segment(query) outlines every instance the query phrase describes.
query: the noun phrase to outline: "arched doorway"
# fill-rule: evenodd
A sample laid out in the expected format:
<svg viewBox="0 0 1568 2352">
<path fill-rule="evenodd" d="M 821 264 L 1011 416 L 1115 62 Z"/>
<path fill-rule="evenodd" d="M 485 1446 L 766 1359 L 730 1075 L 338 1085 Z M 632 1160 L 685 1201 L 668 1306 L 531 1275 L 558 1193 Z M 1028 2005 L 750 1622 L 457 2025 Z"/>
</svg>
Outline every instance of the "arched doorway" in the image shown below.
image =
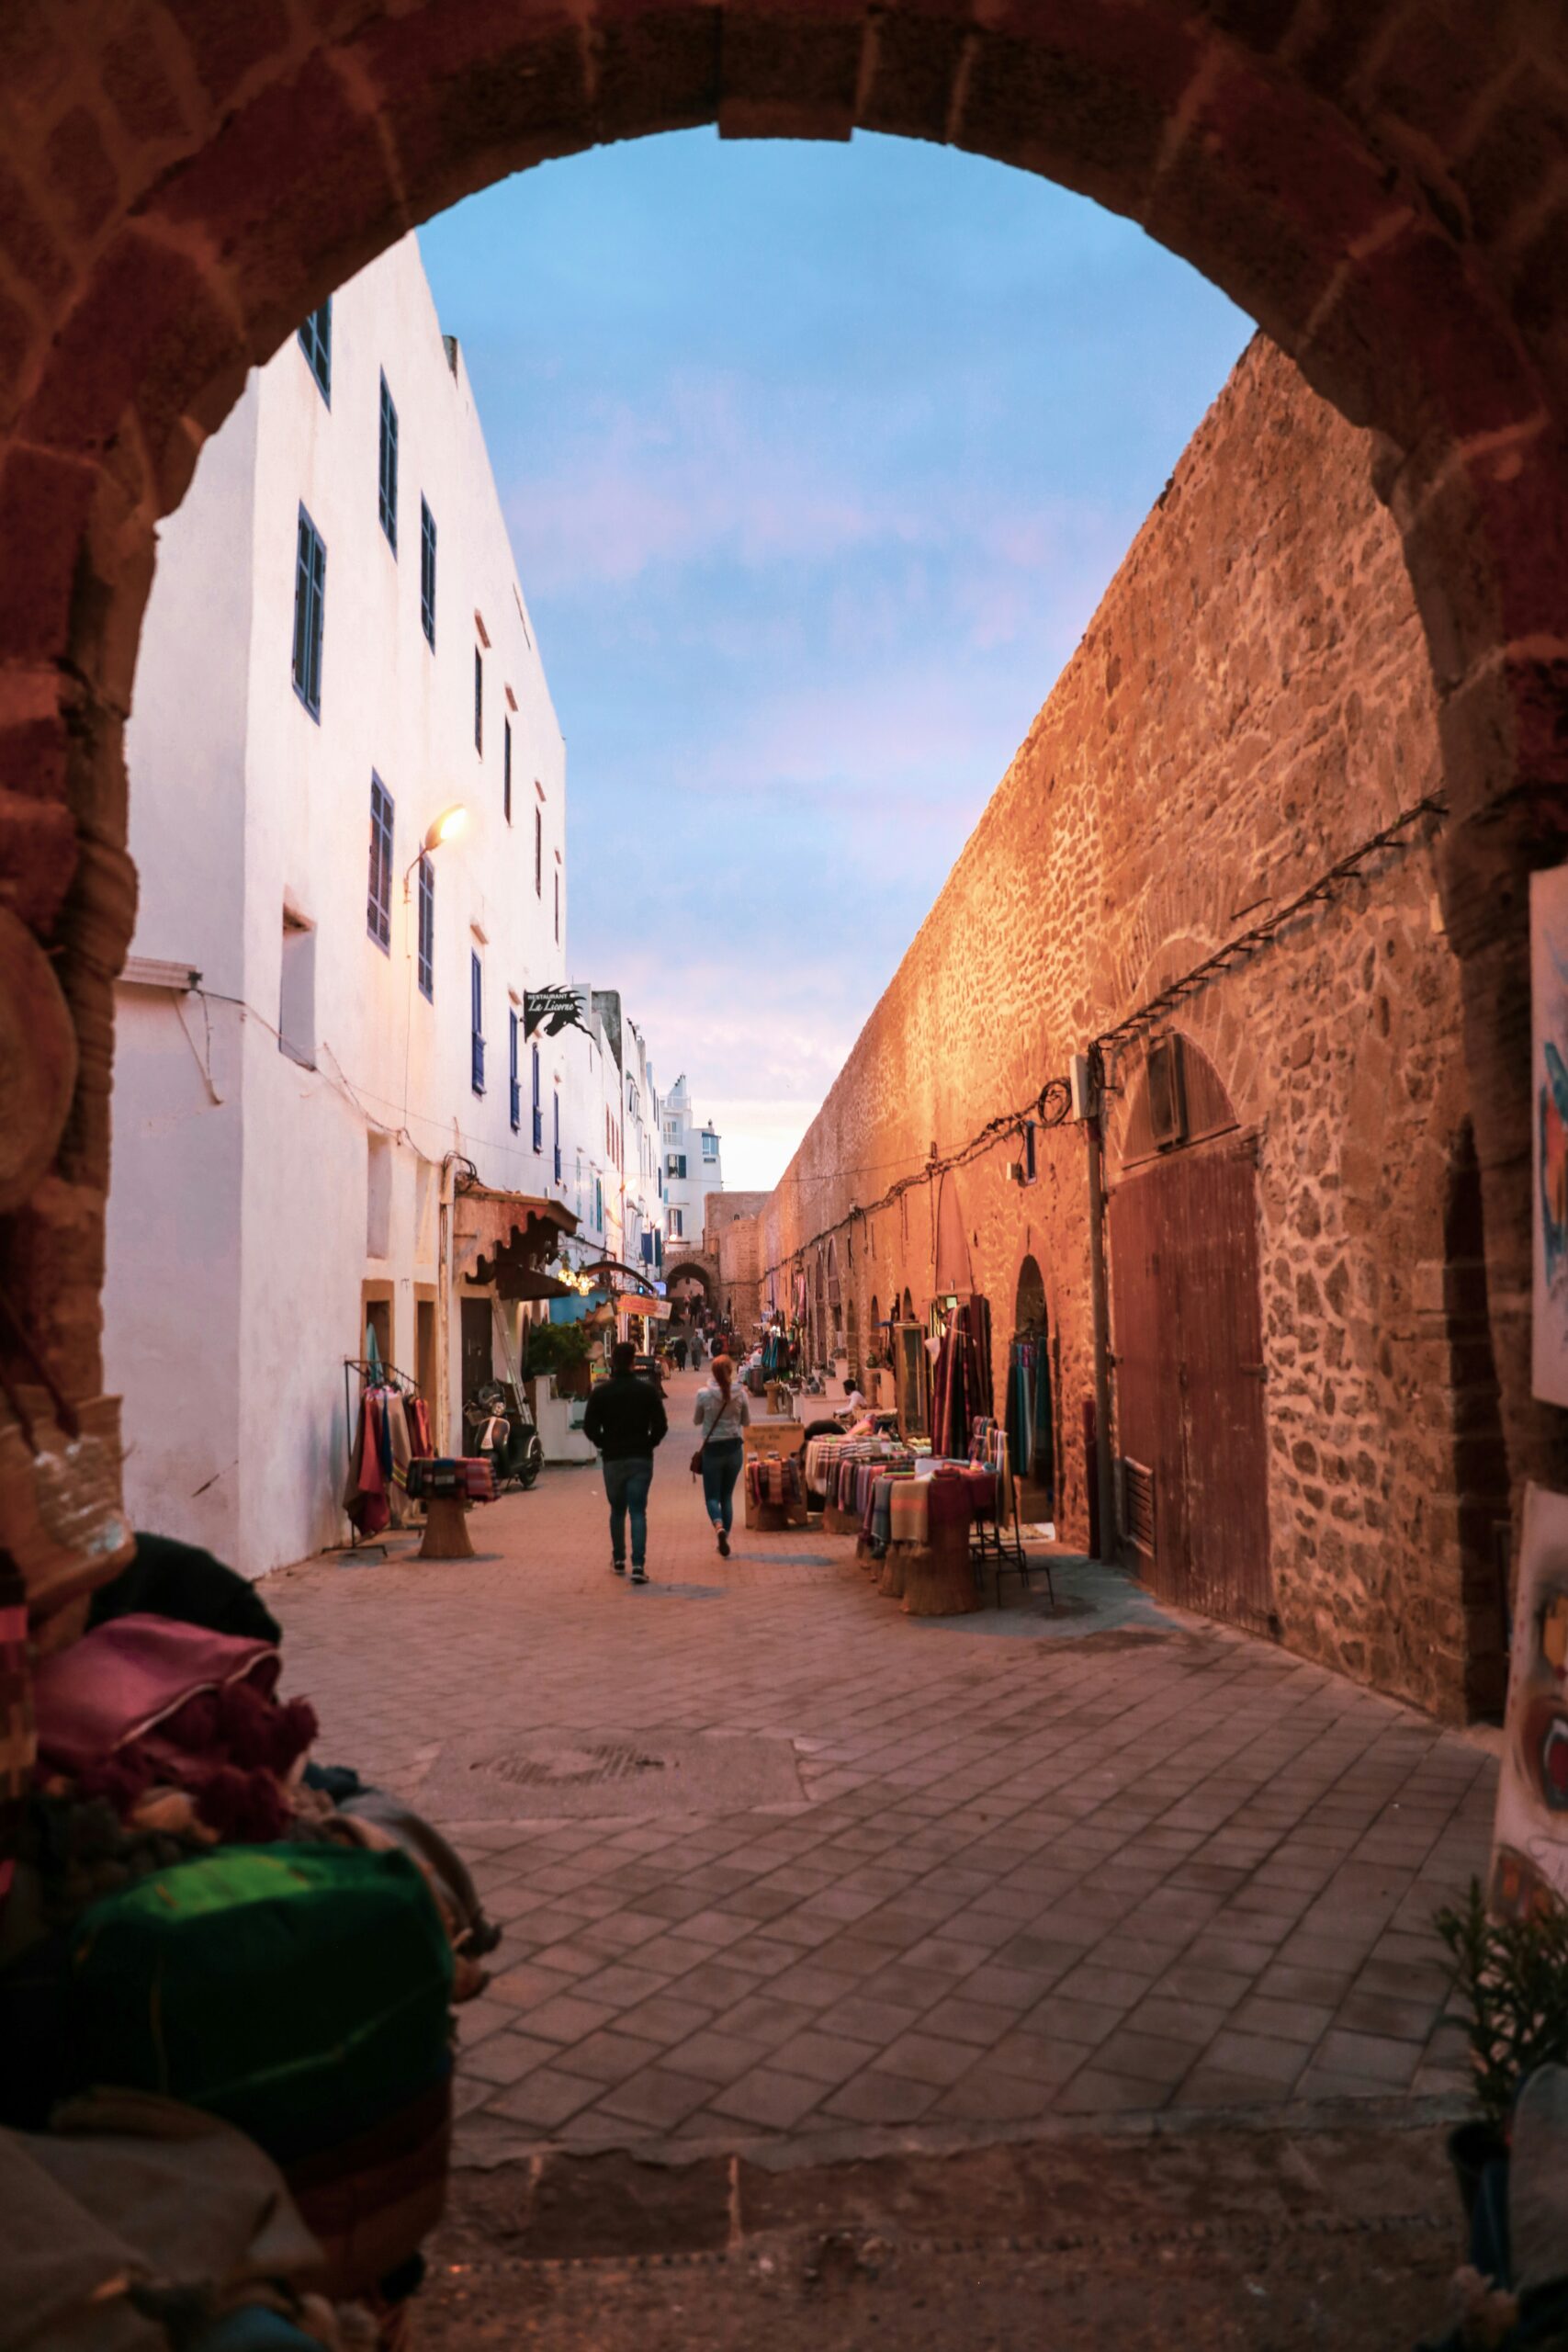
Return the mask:
<svg viewBox="0 0 1568 2352">
<path fill-rule="evenodd" d="M 1111 1337 L 1115 1361 L 1115 1445 L 1120 1463 L 1122 1530 L 1141 1571 L 1159 1594 L 1186 1607 L 1267 1632 L 1273 1617 L 1259 1284 L 1257 1136 L 1242 1135 L 1219 1075 L 1190 1040 L 1174 1035 L 1152 1040 L 1132 1087 L 1122 1173 L 1110 1203 Z"/>
<path fill-rule="evenodd" d="M 1055 1408 L 1057 1387 L 1043 1277 L 1037 1260 L 1031 1253 L 1022 1260 L 1016 1290 L 1012 1338 L 1009 1354 L 1006 1421 L 1012 1464 L 1021 1485 L 1021 1510 L 1027 1519 L 1055 1522 L 1056 1513 L 1058 1444 Z"/>
<path fill-rule="evenodd" d="M 71 1391 L 96 1389 L 103 1202 L 108 1181 L 112 982 L 130 937 L 136 884 L 126 853 L 121 739 L 157 518 L 179 503 L 201 442 L 231 406 L 244 377 L 337 285 L 419 220 L 509 172 L 607 141 L 713 121 L 728 134 L 847 138 L 855 127 L 953 143 L 1055 178 L 1131 217 L 1227 290 L 1347 416 L 1383 435 L 1382 484 L 1399 525 L 1434 663 L 1451 817 L 1444 847 L 1443 917 L 1461 961 L 1495 1342 L 1511 1476 L 1562 1476 L 1561 1421 L 1531 1400 L 1522 1322 L 1531 1281 L 1525 877 L 1568 848 L 1568 688 L 1559 647 L 1568 593 L 1568 280 L 1550 175 L 1556 169 L 1555 90 L 1568 70 L 1568 18 L 1543 9 L 1502 13 L 1478 0 L 1371 17 L 1357 0 L 1247 12 L 1219 0 L 1049 0 L 1003 19 L 953 6 L 823 14 L 775 0 L 750 12 L 692 11 L 671 0 L 581 21 L 534 10 L 455 10 L 446 0 L 367 0 L 349 17 L 212 6 L 149 19 L 140 0 L 104 0 L 85 26 L 51 0 L 12 0 L 6 48 L 21 79 L 0 244 L 11 257 L 0 403 L 0 502 L 12 588 L 0 598 L 0 732 L 6 905 L 37 943 L 40 988 L 62 974 L 54 1038 L 35 1027 L 36 1114 L 4 1202 L 0 1280 Z M 1459 59 L 1509 102 L 1483 136 L 1448 97 Z"/>
</svg>

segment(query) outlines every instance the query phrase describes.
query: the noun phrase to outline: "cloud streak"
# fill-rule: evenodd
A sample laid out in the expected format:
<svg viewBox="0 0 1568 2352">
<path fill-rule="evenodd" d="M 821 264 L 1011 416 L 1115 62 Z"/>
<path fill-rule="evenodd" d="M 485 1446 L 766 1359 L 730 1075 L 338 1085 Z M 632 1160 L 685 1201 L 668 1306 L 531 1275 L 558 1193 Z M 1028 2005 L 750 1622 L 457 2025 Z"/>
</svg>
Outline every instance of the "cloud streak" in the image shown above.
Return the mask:
<svg viewBox="0 0 1568 2352">
<path fill-rule="evenodd" d="M 570 960 L 575 976 L 623 988 L 666 1083 L 683 1069 L 705 1108 L 724 1123 L 729 1181 L 759 1184 L 780 1173 L 1184 445 L 1248 334 L 1240 313 L 1134 229 L 1040 181 L 956 154 L 873 138 L 839 150 L 682 134 L 532 171 L 459 208 L 420 236 L 445 325 L 461 335 L 569 750 Z M 648 918 L 627 920 L 627 872 Z"/>
</svg>

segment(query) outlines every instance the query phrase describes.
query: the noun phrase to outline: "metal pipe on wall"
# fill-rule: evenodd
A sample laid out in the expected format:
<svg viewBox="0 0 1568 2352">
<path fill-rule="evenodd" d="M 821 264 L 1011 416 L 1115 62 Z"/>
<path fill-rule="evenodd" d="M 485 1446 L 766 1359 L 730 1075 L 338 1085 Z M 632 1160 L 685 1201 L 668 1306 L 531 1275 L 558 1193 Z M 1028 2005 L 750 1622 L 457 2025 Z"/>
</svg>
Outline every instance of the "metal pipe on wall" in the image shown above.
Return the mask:
<svg viewBox="0 0 1568 2352">
<path fill-rule="evenodd" d="M 1091 1318 L 1095 1412 L 1095 1469 L 1100 1561 L 1114 1566 L 1117 1555 L 1116 1521 L 1111 1434 L 1111 1366 L 1105 1221 L 1105 1196 L 1100 1095 L 1097 1082 L 1094 1113 L 1085 1123 L 1088 1170 Z"/>
</svg>

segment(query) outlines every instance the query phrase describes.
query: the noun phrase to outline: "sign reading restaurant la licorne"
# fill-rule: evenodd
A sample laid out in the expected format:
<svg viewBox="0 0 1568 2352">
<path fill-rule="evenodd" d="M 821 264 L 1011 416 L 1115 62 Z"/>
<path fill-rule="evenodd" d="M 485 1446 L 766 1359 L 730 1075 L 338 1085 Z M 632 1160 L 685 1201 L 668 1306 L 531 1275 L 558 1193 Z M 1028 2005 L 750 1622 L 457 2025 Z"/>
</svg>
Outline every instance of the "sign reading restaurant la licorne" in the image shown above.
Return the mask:
<svg viewBox="0 0 1568 2352">
<path fill-rule="evenodd" d="M 590 1035 L 588 988 L 558 984 L 524 993 L 524 1031 L 525 1038 L 540 1032 L 548 1038 L 573 1025 Z"/>
</svg>

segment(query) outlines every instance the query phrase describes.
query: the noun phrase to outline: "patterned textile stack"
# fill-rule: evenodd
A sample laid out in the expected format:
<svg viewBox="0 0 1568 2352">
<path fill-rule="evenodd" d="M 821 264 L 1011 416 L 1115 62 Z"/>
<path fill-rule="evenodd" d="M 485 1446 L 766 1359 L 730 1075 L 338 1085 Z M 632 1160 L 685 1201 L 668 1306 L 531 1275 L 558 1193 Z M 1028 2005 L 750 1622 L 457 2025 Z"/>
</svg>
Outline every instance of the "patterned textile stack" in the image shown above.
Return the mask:
<svg viewBox="0 0 1568 2352">
<path fill-rule="evenodd" d="M 840 1475 L 847 1465 L 871 1463 L 884 1467 L 908 1464 L 913 1458 L 908 1449 L 897 1440 L 879 1438 L 858 1439 L 825 1436 L 808 1441 L 806 1448 L 805 1480 L 808 1495 L 822 1495 L 827 1508 L 853 1508 L 853 1489 L 852 1485 L 847 1503 L 842 1498 Z"/>
<path fill-rule="evenodd" d="M 749 1500 L 755 1504 L 778 1506 L 805 1498 L 799 1460 L 795 1455 L 752 1456 L 746 1464 L 746 1490 Z"/>
<path fill-rule="evenodd" d="M 411 1461 L 407 1466 L 407 1492 L 412 1498 L 454 1498 L 468 1503 L 487 1503 L 497 1498 L 493 1464 L 490 1457 L 434 1457 Z"/>
</svg>

